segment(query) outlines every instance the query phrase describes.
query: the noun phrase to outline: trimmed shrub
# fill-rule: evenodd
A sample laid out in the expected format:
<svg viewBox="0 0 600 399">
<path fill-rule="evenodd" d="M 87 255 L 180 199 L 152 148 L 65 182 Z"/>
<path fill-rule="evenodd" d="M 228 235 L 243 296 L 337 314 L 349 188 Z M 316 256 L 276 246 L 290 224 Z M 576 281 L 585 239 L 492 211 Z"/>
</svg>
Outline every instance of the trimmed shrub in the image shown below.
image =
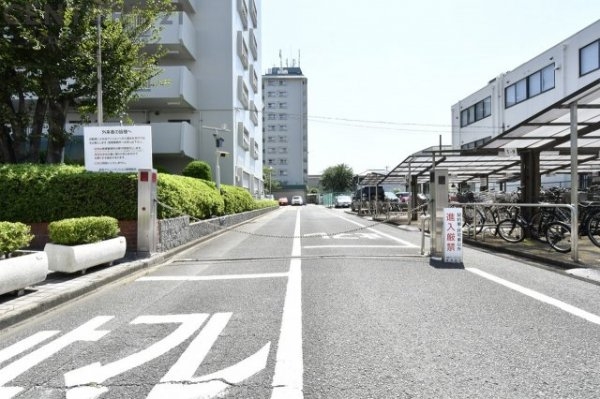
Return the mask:
<svg viewBox="0 0 600 399">
<path fill-rule="evenodd" d="M 261 209 L 270 207 L 274 207 L 278 206 L 278 202 L 274 200 L 266 199 L 262 199 L 260 200 L 256 200 L 255 203 L 255 209 Z"/>
<path fill-rule="evenodd" d="M 162 219 L 179 216 L 186 214 L 198 219 L 206 219 L 215 216 L 223 215 L 224 211 L 224 202 L 214 183 L 190 177 L 170 175 L 160 175 L 158 179 L 158 218 Z"/>
<path fill-rule="evenodd" d="M 239 213 L 256 209 L 256 203 L 254 199 L 248 191 L 242 187 L 227 185 L 221 185 L 221 189 L 224 202 L 225 214 L 232 214 Z"/>
<path fill-rule="evenodd" d="M 8 258 L 13 252 L 28 246 L 34 237 L 31 233 L 30 226 L 19 222 L 0 222 L 0 255 L 3 255 Z"/>
<path fill-rule="evenodd" d="M 212 181 L 212 172 L 211 168 L 209 164 L 203 161 L 200 161 L 191 161 L 183 170 L 181 175 L 209 181 Z"/>
<path fill-rule="evenodd" d="M 106 216 L 93 216 L 89 217 L 73 218 L 51 222 L 48 226 L 49 237 L 51 242 L 62 245 L 72 245 L 87 244 L 101 241 L 117 237 L 120 232 L 117 219 Z"/>
</svg>

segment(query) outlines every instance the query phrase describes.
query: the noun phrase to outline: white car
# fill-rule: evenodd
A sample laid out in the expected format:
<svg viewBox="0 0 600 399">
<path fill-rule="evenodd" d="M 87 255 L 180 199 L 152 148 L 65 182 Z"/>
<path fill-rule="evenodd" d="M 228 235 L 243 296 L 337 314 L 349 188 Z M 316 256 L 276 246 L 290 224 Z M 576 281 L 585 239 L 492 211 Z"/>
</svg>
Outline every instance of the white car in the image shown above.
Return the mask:
<svg viewBox="0 0 600 399">
<path fill-rule="evenodd" d="M 339 195 L 335 197 L 334 204 L 335 208 L 345 208 L 350 207 L 352 200 L 353 199 L 349 196 L 345 195 Z"/>
<path fill-rule="evenodd" d="M 303 198 L 300 196 L 293 196 L 291 201 L 291 205 L 303 205 Z"/>
</svg>

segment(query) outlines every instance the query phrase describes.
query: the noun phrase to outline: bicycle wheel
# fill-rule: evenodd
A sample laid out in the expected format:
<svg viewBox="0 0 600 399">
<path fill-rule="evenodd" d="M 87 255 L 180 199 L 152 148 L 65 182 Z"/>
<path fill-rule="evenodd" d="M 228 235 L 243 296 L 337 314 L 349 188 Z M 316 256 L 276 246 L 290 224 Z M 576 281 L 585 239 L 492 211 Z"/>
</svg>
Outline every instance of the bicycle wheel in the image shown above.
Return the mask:
<svg viewBox="0 0 600 399">
<path fill-rule="evenodd" d="M 558 252 L 566 253 L 571 251 L 571 231 L 570 226 L 562 222 L 550 222 L 546 227 L 546 234 L 547 240 L 551 247 Z"/>
<path fill-rule="evenodd" d="M 463 209 L 463 228 L 470 232 L 472 228 L 475 232 L 475 234 L 479 234 L 483 229 L 485 222 L 485 217 L 481 210 L 472 206 L 464 206 Z"/>
<path fill-rule="evenodd" d="M 588 237 L 595 246 L 600 247 L 600 212 L 596 212 L 588 218 L 586 229 Z"/>
<path fill-rule="evenodd" d="M 498 223 L 497 228 L 497 232 L 505 241 L 513 243 L 517 243 L 523 241 L 525 237 L 525 228 L 521 222 L 515 219 L 506 219 Z"/>
</svg>

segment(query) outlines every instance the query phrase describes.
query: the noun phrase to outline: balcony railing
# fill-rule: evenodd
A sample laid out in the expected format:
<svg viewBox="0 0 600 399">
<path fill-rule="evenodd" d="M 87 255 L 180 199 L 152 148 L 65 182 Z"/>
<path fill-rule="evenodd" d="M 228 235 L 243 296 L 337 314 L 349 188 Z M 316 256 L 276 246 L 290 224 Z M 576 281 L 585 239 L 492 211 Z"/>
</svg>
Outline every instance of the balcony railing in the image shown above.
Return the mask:
<svg viewBox="0 0 600 399">
<path fill-rule="evenodd" d="M 243 32 L 242 31 L 238 31 L 237 36 L 237 53 L 244 67 L 244 69 L 248 69 L 249 64 L 248 57 L 248 47 L 245 40 L 243 36 Z"/>
<path fill-rule="evenodd" d="M 258 13 L 256 5 L 255 0 L 249 0 L 250 2 L 250 16 L 252 20 L 253 26 L 255 28 L 259 27 L 258 26 Z"/>
<path fill-rule="evenodd" d="M 196 79 L 190 71 L 184 66 L 169 66 L 167 67 L 162 67 L 163 72 L 151 80 L 149 88 L 138 91 L 139 98 L 132 104 L 134 108 L 138 107 L 166 109 L 198 109 L 198 101 L 197 84 Z"/>
<path fill-rule="evenodd" d="M 190 14 L 194 14 L 197 12 L 198 8 L 198 3 L 197 5 L 198 0 L 173 0 L 172 2 L 177 10 L 184 11 Z"/>
<path fill-rule="evenodd" d="M 258 111 L 255 104 L 253 100 L 250 100 L 249 108 L 250 114 L 250 118 L 254 125 L 254 126 L 258 126 L 259 121 L 258 116 Z"/>
<path fill-rule="evenodd" d="M 259 79 L 257 73 L 253 64 L 251 64 L 249 68 L 249 73 L 250 83 L 254 93 L 258 93 L 259 83 Z"/>
<path fill-rule="evenodd" d="M 244 29 L 248 29 L 248 7 L 246 3 L 246 0 L 238 0 L 237 2 L 238 12 Z"/>
<path fill-rule="evenodd" d="M 258 60 L 258 44 L 254 31 L 254 29 L 250 29 L 249 34 L 250 50 L 253 56 L 253 60 Z"/>
<path fill-rule="evenodd" d="M 248 108 L 249 104 L 249 91 L 244 81 L 243 76 L 239 75 L 238 78 L 238 98 L 240 102 L 244 107 L 246 109 Z"/>
<path fill-rule="evenodd" d="M 152 123 L 152 149 L 154 153 L 161 154 L 184 155 L 191 158 L 199 158 L 198 146 L 197 142 L 198 136 L 196 129 L 190 124 L 186 122 L 171 122 L 167 123 Z"/>
<path fill-rule="evenodd" d="M 161 45 L 166 51 L 166 58 L 184 59 L 193 60 L 197 59 L 197 33 L 194 25 L 188 15 L 184 12 L 173 12 L 165 18 L 161 18 L 158 22 L 162 28 L 159 40 L 155 43 L 150 43 L 145 47 L 150 51 L 152 51 Z"/>
<path fill-rule="evenodd" d="M 248 130 L 244 126 L 243 122 L 238 122 L 238 126 L 237 130 L 238 134 L 238 143 L 244 150 L 248 151 L 250 148 L 250 139 Z"/>
</svg>

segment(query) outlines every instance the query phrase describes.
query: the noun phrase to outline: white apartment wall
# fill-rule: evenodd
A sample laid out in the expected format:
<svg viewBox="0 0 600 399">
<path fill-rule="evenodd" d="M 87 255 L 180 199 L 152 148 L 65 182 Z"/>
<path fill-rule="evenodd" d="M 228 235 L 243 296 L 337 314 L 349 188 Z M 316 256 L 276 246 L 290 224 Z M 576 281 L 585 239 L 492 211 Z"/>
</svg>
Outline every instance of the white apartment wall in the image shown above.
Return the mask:
<svg viewBox="0 0 600 399">
<path fill-rule="evenodd" d="M 539 55 L 510 71 L 500 75 L 483 88 L 452 106 L 452 144 L 455 149 L 462 145 L 489 136 L 495 136 L 529 118 L 562 99 L 600 78 L 600 69 L 581 77 L 579 75 L 579 49 L 600 38 L 600 20 L 589 26 Z M 554 74 L 555 84 L 554 88 L 507 108 L 505 106 L 505 88 L 554 63 Z M 492 116 L 461 128 L 460 123 L 460 112 L 490 95 L 492 96 Z M 562 114 L 567 114 L 569 110 L 562 110 Z"/>
</svg>

